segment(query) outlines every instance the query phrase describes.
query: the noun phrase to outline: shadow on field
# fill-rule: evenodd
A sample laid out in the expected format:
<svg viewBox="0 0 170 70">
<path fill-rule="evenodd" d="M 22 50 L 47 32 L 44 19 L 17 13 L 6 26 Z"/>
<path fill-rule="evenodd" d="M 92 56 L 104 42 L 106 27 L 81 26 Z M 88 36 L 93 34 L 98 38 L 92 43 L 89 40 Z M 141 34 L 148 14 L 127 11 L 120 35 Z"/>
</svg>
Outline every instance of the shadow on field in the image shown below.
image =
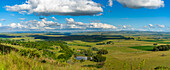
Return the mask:
<svg viewBox="0 0 170 70">
<path fill-rule="evenodd" d="M 128 40 L 133 39 L 135 38 L 131 38 L 127 37 L 129 38 L 119 35 L 73 35 L 58 37 L 51 37 L 53 36 L 49 37 L 51 36 L 36 35 L 30 35 L 27 37 L 34 37 L 36 39 L 43 39 L 47 41 L 50 40 L 61 40 L 66 41 L 79 40 L 87 42 L 99 42 L 104 40 L 113 39 L 123 39 Z"/>
<path fill-rule="evenodd" d="M 11 38 L 22 37 L 20 36 L 12 36 L 4 35 L 0 35 L 0 38 Z"/>
<path fill-rule="evenodd" d="M 81 67 L 96 67 L 96 65 L 84 65 Z"/>
</svg>

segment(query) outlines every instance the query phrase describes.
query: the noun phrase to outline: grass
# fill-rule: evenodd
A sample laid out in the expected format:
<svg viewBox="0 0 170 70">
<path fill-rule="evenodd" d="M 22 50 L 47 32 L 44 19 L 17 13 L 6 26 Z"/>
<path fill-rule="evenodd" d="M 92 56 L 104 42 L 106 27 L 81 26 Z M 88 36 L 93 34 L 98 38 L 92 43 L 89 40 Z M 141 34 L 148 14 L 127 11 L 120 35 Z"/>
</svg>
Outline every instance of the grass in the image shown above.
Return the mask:
<svg viewBox="0 0 170 70">
<path fill-rule="evenodd" d="M 145 60 L 145 64 L 143 68 L 145 68 L 142 70 L 154 70 L 155 67 L 159 66 L 163 66 L 170 67 L 170 51 L 166 51 L 154 52 L 150 51 L 153 49 L 153 45 L 154 43 L 158 43 L 159 45 L 164 44 L 168 44 L 169 40 L 165 40 L 165 39 L 157 41 L 158 40 L 152 40 L 148 39 L 147 40 L 147 36 L 140 36 L 142 40 L 143 41 L 131 40 L 123 40 L 111 39 L 100 41 L 103 42 L 112 41 L 115 43 L 112 45 L 97 45 L 95 44 L 99 42 L 86 42 L 79 40 L 67 41 L 68 44 L 71 44 L 71 46 L 68 46 L 77 49 L 88 49 L 89 47 L 84 46 L 87 45 L 91 45 L 89 46 L 100 48 L 100 49 L 103 48 L 107 49 L 109 52 L 109 54 L 105 55 L 103 55 L 107 57 L 107 59 L 103 68 L 87 67 L 81 67 L 85 65 L 88 66 L 97 64 L 95 63 L 90 61 L 86 61 L 82 63 L 81 63 L 78 61 L 73 64 L 57 62 L 57 60 L 53 60 L 42 57 L 40 58 L 28 58 L 25 56 L 21 56 L 14 52 L 11 53 L 6 55 L 0 55 L 0 70 L 43 70 L 74 70 L 72 69 L 77 70 L 123 70 L 124 66 L 126 66 L 127 70 L 136 70 L 140 70 L 138 67 L 142 60 Z M 16 39 L 23 39 L 28 40 L 35 41 L 37 40 L 31 37 L 25 37 L 27 35 L 37 35 L 35 34 L 21 34 L 23 37 L 21 38 L 13 38 Z M 18 49 L 23 49 L 21 48 L 28 49 L 23 47 L 7 44 L 2 44 L 5 45 L 14 47 Z M 46 35 L 44 36 L 57 37 L 60 35 Z M 89 35 L 97 35 L 95 34 L 101 35 L 98 33 L 89 33 Z M 46 60 L 46 63 L 41 63 L 42 60 Z M 10 34 L 11 35 L 15 35 L 20 36 L 20 34 Z M 59 51 L 52 50 L 50 51 L 58 52 Z M 162 54 L 167 55 L 165 56 L 161 56 Z M 38 39 L 41 41 L 44 39 Z M 44 34 L 37 34 L 39 35 L 43 35 Z M 148 37 L 152 37 L 153 36 L 148 36 Z M 55 48 L 56 46 L 52 47 Z"/>
<path fill-rule="evenodd" d="M 116 44 L 112 45 L 102 45 L 100 46 L 96 45 L 95 46 L 96 42 L 89 42 L 83 43 L 85 42 L 78 41 L 75 43 L 84 44 L 88 44 L 88 43 L 94 47 L 100 48 L 104 48 L 108 50 L 109 50 L 109 54 L 105 56 L 107 57 L 106 63 L 104 67 L 101 69 L 112 70 L 123 70 L 123 67 L 126 62 L 127 64 L 127 69 L 130 70 L 132 66 L 133 70 L 141 70 L 139 69 L 138 69 L 140 62 L 145 59 L 146 61 L 144 68 L 144 70 L 150 70 L 148 69 L 152 70 L 156 67 L 161 65 L 164 66 L 170 67 L 170 63 L 166 62 L 170 60 L 167 59 L 170 59 L 170 51 L 160 52 L 152 52 L 151 50 L 153 49 L 153 45 L 155 42 L 140 41 L 132 40 L 106 40 L 102 42 L 111 41 L 112 41 Z M 81 48 L 81 46 L 73 46 L 76 48 Z M 168 55 L 163 57 L 161 55 L 163 54 Z M 160 45 L 163 43 L 157 43 Z"/>
<path fill-rule="evenodd" d="M 48 62 L 46 63 L 41 63 L 40 61 L 44 59 L 42 58 L 38 58 L 40 59 L 34 58 L 29 58 L 21 56 L 14 52 L 11 53 L 6 55 L 0 55 L 0 60 L 4 60 L 2 61 L 0 61 L 0 70 L 57 70 L 55 69 L 60 70 L 72 70 L 73 67 L 75 70 L 80 70 L 84 69 L 82 70 L 88 70 L 86 69 L 91 70 L 97 69 L 93 67 L 90 68 L 86 67 L 80 67 L 87 64 L 93 64 L 91 65 L 95 64 L 95 63 L 88 61 L 87 61 L 83 63 L 78 62 L 72 65 L 71 64 L 61 63 L 56 63 L 51 61 L 50 63 L 50 60 L 45 60 Z"/>
<path fill-rule="evenodd" d="M 155 46 L 137 46 L 133 47 L 130 47 L 130 48 L 142 50 L 147 51 L 152 51 L 154 47 Z"/>
<path fill-rule="evenodd" d="M 169 40 L 140 40 L 143 41 L 150 42 L 159 43 L 166 44 L 170 44 Z"/>
</svg>

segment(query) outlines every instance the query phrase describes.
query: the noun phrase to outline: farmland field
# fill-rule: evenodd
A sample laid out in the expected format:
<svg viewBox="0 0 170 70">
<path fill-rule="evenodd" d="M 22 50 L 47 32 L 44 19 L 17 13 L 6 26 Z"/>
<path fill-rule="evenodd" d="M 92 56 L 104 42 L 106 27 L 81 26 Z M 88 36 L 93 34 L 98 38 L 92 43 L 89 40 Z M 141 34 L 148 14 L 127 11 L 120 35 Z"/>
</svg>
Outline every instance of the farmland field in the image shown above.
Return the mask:
<svg viewBox="0 0 170 70">
<path fill-rule="evenodd" d="M 133 32 L 133 34 L 124 32 L 119 32 L 119 34 L 115 32 L 99 32 L 103 34 L 101 34 L 93 32 L 88 33 L 73 33 L 68 35 L 62 34 L 49 34 L 51 35 L 44 33 L 32 33 L 34 34 L 28 33 L 29 34 L 23 33 L 25 34 L 19 33 L 12 33 L 4 34 L 0 35 L 1 39 L 1 44 L 3 47 L 14 48 L 11 51 L 7 49 L 1 49 L 2 51 L 1 51 L 0 60 L 4 60 L 0 62 L 0 69 L 4 70 L 8 69 L 23 70 L 56 70 L 56 68 L 59 70 L 73 70 L 71 69 L 78 70 L 142 70 L 153 70 L 157 67 L 160 66 L 164 67 L 168 70 L 170 66 L 170 51 L 153 51 L 153 48 L 156 46 L 169 44 L 170 40 L 169 38 L 169 34 L 163 33 L 159 33 L 162 34 L 160 39 L 159 35 L 155 36 L 156 33 L 153 32 L 152 35 L 150 33 L 146 32 L 141 32 L 145 34 L 144 35 L 139 33 L 140 32 Z M 103 66 L 99 67 L 95 66 L 99 63 L 90 60 L 86 60 L 82 62 L 74 59 L 75 55 L 78 56 L 87 56 L 83 54 L 85 50 L 87 51 L 90 49 L 95 48 L 99 49 L 97 50 L 92 50 L 93 55 L 91 56 L 97 55 L 97 51 L 101 49 L 106 49 L 109 53 L 102 56 L 106 57 L 106 59 Z M 66 61 L 58 58 L 62 54 L 69 54 L 71 55 Z M 65 48 L 62 47 L 61 43 L 65 44 L 63 46 L 69 46 Z M 112 42 L 112 44 L 105 44 L 109 42 Z M 28 53 L 28 54 L 24 52 L 25 49 Z M 36 53 L 29 53 L 29 51 L 34 52 Z M 8 52 L 3 52 L 3 51 L 8 50 L 6 51 Z M 73 51 L 73 53 L 69 52 Z M 14 50 L 16 49 L 17 51 Z"/>
</svg>

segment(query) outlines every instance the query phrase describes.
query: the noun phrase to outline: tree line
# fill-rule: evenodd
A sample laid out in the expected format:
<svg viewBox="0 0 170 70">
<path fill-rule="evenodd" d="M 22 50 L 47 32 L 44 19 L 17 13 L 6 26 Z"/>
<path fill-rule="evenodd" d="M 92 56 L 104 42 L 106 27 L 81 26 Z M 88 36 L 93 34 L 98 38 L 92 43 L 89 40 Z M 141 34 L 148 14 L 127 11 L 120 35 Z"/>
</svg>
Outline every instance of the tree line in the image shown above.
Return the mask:
<svg viewBox="0 0 170 70">
<path fill-rule="evenodd" d="M 153 51 L 168 51 L 170 49 L 170 45 L 161 45 L 159 46 L 155 46 L 153 49 Z"/>
</svg>

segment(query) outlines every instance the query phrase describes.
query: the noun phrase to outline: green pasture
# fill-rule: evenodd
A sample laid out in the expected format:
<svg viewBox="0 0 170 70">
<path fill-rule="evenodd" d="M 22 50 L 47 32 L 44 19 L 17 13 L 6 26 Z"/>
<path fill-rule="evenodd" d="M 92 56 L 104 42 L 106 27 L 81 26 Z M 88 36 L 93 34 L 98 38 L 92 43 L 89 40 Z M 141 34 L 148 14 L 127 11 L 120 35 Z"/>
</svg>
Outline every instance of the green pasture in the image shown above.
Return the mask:
<svg viewBox="0 0 170 70">
<path fill-rule="evenodd" d="M 22 36 L 20 37 L 8 38 L 4 38 L 2 39 L 20 40 L 24 39 L 25 42 L 32 41 L 32 42 L 39 41 L 47 41 L 54 40 L 56 41 L 61 39 L 57 37 L 66 37 L 70 39 L 71 40 L 64 40 L 68 43 L 66 44 L 73 49 L 82 49 L 86 50 L 92 47 L 97 47 L 95 48 L 101 49 L 103 48 L 108 50 L 110 52 L 106 55 L 103 55 L 107 57 L 105 64 L 103 68 L 89 67 L 86 66 L 91 66 L 96 64 L 95 62 L 87 61 L 80 63 L 81 62 L 77 61 L 74 63 L 64 63 L 58 62 L 61 60 L 55 60 L 47 58 L 42 57 L 40 58 L 31 58 L 31 59 L 24 56 L 19 55 L 15 52 L 5 55 L 0 55 L 0 70 L 57 70 L 55 69 L 62 70 L 141 70 L 139 67 L 142 61 L 144 60 L 143 70 L 154 70 L 155 67 L 160 66 L 165 66 L 170 68 L 170 51 L 160 51 L 156 52 L 152 50 L 154 46 L 153 44 L 156 43 L 159 45 L 163 45 L 170 44 L 170 40 L 168 39 L 164 39 L 164 37 L 169 37 L 170 35 L 164 33 L 162 39 L 157 39 L 157 37 L 161 36 L 156 33 L 149 33 L 141 32 L 143 33 L 137 32 L 123 32 L 123 31 L 119 33 L 103 32 L 98 32 L 74 33 L 70 35 L 102 35 L 103 38 L 99 39 L 95 39 L 96 38 L 91 37 L 81 38 L 84 40 L 78 40 L 78 38 L 73 39 L 66 35 L 49 35 L 41 33 L 37 33 L 31 34 L 32 33 L 10 34 L 6 34 L 4 35 L 15 36 Z M 119 38 L 121 37 L 117 37 L 103 36 L 106 35 L 121 35 L 125 37 L 133 37 L 134 39 L 135 40 L 117 39 L 113 39 L 115 38 Z M 8 44 L 3 43 L 3 45 L 10 46 L 11 46 L 18 49 L 29 49 L 24 47 Z M 114 43 L 115 44 L 103 45 L 96 45 L 97 43 L 106 42 L 108 41 L 113 41 Z M 49 50 L 55 52 L 57 56 L 63 53 L 59 53 L 59 50 L 55 49 L 53 50 Z M 45 63 L 41 63 L 42 59 L 48 61 Z M 36 39 L 34 38 L 40 36 L 41 39 Z M 96 41 L 86 41 L 88 40 L 98 40 Z M 52 46 L 52 48 L 55 48 L 59 46 L 57 46 Z M 69 61 L 73 60 L 73 57 L 69 60 Z M 34 37 L 31 35 L 35 35 L 35 37 Z M 87 39 L 89 38 L 93 38 L 93 39 Z M 43 37 L 47 37 L 48 38 L 43 38 Z M 92 51 L 95 53 L 97 52 Z M 140 41 L 139 39 L 140 36 Z"/>
</svg>

